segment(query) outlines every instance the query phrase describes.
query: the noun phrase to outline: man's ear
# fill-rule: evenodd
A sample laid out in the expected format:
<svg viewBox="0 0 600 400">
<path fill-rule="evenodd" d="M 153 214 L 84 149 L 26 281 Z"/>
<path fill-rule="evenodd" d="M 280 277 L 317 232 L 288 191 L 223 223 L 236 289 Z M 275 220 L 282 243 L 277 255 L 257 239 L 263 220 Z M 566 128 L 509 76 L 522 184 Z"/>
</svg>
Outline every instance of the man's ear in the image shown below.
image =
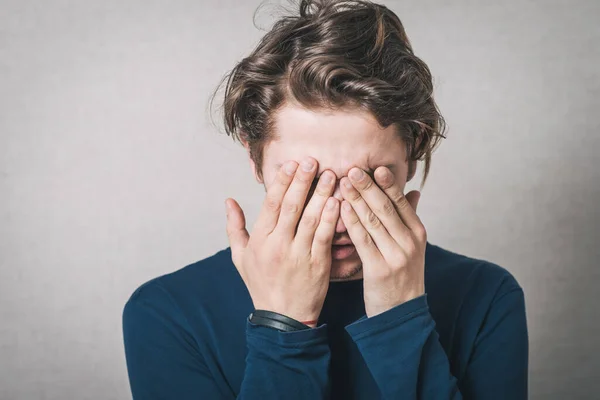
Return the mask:
<svg viewBox="0 0 600 400">
<path fill-rule="evenodd" d="M 249 144 L 245 139 L 242 138 L 240 139 L 243 145 L 246 150 L 247 155 L 249 159 L 250 166 L 253 174 L 254 174 L 255 178 L 258 183 L 263 184 L 263 181 L 259 174 L 257 170 L 256 164 L 252 158 L 250 149 Z"/>
</svg>

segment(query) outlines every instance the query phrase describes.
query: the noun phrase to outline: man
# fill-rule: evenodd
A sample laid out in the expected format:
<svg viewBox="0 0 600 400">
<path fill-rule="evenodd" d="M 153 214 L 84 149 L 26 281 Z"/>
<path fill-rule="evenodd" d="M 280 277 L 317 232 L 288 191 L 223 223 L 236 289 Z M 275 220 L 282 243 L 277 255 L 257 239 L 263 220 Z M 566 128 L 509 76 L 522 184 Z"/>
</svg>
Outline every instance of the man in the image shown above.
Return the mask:
<svg viewBox="0 0 600 400">
<path fill-rule="evenodd" d="M 257 48 L 231 71 L 224 96 L 226 130 L 246 146 L 257 181 L 265 185 L 266 197 L 255 226 L 248 232 L 243 211 L 234 199 L 226 199 L 229 247 L 205 259 L 148 282 L 136 290 L 124 308 L 123 322 L 128 372 L 134 399 L 523 399 L 527 398 L 528 338 L 523 291 L 512 275 L 497 265 L 451 252 L 429 243 L 425 229 L 416 212 L 420 192 L 403 193 L 406 182 L 414 177 L 417 161 L 424 159 L 426 180 L 433 149 L 443 134 L 444 124 L 432 96 L 432 78 L 427 66 L 414 55 L 399 18 L 386 7 L 362 1 L 340 2 L 301 1 L 299 15 L 281 19 L 263 39 Z"/>
</svg>

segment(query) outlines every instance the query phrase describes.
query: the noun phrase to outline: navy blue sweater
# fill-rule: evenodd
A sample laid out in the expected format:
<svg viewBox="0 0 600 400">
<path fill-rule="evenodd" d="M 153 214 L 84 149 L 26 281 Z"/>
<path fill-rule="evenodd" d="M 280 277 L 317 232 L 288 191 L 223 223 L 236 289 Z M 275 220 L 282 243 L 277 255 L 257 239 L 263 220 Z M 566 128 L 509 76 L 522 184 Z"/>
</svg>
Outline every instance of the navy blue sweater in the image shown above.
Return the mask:
<svg viewBox="0 0 600 400">
<path fill-rule="evenodd" d="M 528 356 L 528 337 L 523 290 L 507 270 L 492 263 L 459 255 L 427 242 L 425 261 L 425 294 L 371 318 L 365 316 L 362 281 L 331 282 L 317 328 L 294 332 L 282 332 L 250 323 L 247 318 L 253 310 L 251 298 L 232 261 L 229 248 L 172 273 L 154 279 L 140 286 L 125 305 L 123 316 L 124 343 L 131 390 L 135 399 L 313 399 L 486 399 L 518 400 L 527 398 Z"/>
</svg>

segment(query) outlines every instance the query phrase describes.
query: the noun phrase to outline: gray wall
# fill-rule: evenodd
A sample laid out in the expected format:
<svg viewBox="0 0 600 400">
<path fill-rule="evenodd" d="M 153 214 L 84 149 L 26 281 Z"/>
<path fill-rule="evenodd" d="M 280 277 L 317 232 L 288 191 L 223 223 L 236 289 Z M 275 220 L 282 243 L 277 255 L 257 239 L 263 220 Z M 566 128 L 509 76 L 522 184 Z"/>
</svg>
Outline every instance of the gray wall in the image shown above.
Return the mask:
<svg viewBox="0 0 600 400">
<path fill-rule="evenodd" d="M 0 7 L 0 399 L 121 399 L 129 397 L 121 334 L 121 310 L 127 298 L 140 283 L 210 255 L 227 245 L 223 200 L 230 195 L 239 200 L 253 223 L 264 191 L 254 182 L 243 150 L 211 126 L 206 110 L 208 97 L 226 71 L 255 45 L 262 32 L 254 28 L 251 18 L 260 1 L 206 0 L 135 1 L 1 0 Z M 429 64 L 435 76 L 438 102 L 449 124 L 448 136 L 435 155 L 432 172 L 418 207 L 432 242 L 454 251 L 496 262 L 510 270 L 525 288 L 531 341 L 530 390 L 532 399 L 592 399 L 600 390 L 598 351 L 598 308 L 600 212 L 599 57 L 600 1 L 476 1 L 408 0 L 386 2 L 402 18 L 417 53 Z M 264 26 L 270 21 L 268 8 L 257 21 Z"/>
</svg>

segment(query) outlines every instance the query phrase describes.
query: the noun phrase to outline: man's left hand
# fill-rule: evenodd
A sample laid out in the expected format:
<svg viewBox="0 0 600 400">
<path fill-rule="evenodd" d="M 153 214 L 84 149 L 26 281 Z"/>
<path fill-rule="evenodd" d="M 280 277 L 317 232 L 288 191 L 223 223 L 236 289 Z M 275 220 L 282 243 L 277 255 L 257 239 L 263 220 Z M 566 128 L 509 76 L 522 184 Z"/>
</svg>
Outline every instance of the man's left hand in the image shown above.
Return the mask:
<svg viewBox="0 0 600 400">
<path fill-rule="evenodd" d="M 420 196 L 419 191 L 412 191 L 405 196 L 396 183 L 392 172 L 386 167 L 378 167 L 374 173 L 375 181 L 364 171 L 354 166 L 349 173 L 349 177 L 342 178 L 340 183 L 343 199 L 341 210 L 341 217 L 355 246 L 363 264 L 364 298 L 367 317 L 371 317 L 424 294 L 424 266 L 427 235 L 424 227 L 416 213 L 417 206 Z"/>
</svg>

